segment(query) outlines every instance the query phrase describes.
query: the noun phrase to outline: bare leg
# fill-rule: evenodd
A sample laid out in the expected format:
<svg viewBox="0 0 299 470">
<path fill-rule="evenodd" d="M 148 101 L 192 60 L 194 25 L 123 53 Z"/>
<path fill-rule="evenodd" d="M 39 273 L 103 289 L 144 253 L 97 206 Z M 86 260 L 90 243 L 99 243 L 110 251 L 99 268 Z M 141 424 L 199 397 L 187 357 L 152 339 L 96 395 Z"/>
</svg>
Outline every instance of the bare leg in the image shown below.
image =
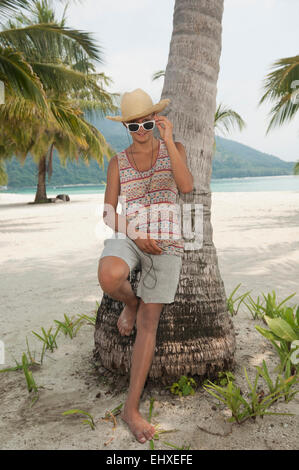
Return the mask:
<svg viewBox="0 0 299 470">
<path fill-rule="evenodd" d="M 103 291 L 107 292 L 112 298 L 123 302 L 126 304 L 119 317 L 117 325 L 121 335 L 130 335 L 136 320 L 137 308 L 140 300 L 134 293 L 130 283 L 127 279 L 129 274 L 129 267 L 125 261 L 118 257 L 112 256 L 106 256 L 100 260 L 98 270 L 98 278 Z"/>
<path fill-rule="evenodd" d="M 139 442 L 143 443 L 153 438 L 155 428 L 142 417 L 139 411 L 139 402 L 152 361 L 154 353 L 156 341 L 156 332 L 158 325 L 161 312 L 164 304 L 160 303 L 151 303 L 145 304 L 141 298 L 137 314 L 137 334 L 132 354 L 129 391 L 125 405 L 121 414 L 121 418 L 127 423 Z"/>
</svg>

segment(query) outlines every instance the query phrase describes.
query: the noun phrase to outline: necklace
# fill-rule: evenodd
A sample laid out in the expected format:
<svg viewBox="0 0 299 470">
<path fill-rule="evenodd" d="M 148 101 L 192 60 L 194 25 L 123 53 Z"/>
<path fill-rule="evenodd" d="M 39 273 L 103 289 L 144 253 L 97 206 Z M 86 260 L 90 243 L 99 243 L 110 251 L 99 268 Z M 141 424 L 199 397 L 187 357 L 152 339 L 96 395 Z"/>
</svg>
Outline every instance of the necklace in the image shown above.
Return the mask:
<svg viewBox="0 0 299 470">
<path fill-rule="evenodd" d="M 141 178 L 142 178 L 143 184 L 145 188 L 144 199 L 148 196 L 149 196 L 149 190 L 151 185 L 152 177 L 154 172 L 153 165 L 153 138 L 152 141 L 152 149 L 151 168 L 151 174 L 149 182 L 146 186 L 144 179 L 144 178 L 139 170 L 132 153 L 132 149 L 131 151 L 131 155 L 137 170 Z"/>
</svg>

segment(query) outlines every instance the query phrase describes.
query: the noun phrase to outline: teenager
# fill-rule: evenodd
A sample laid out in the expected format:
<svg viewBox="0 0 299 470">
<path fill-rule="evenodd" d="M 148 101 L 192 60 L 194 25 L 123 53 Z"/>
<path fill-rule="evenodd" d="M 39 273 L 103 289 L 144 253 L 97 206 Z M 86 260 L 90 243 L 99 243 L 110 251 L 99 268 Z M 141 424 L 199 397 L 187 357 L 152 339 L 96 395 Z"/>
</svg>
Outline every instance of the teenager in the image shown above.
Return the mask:
<svg viewBox="0 0 299 470">
<path fill-rule="evenodd" d="M 163 305 L 174 302 L 179 279 L 184 248 L 177 209 L 178 192 L 187 193 L 193 190 L 193 178 L 187 166 L 187 159 L 185 149 L 181 143 L 173 141 L 172 124 L 168 118 L 158 115 L 168 104 L 171 100 L 165 99 L 154 105 L 150 96 L 140 88 L 130 92 L 124 93 L 121 102 L 121 116 L 105 116 L 109 119 L 122 123 L 130 133 L 133 141 L 129 147 L 112 157 L 108 165 L 103 217 L 106 224 L 114 230 L 114 237 L 104 240 L 104 248 L 99 260 L 98 277 L 102 290 L 115 299 L 121 301 L 125 304 L 117 323 L 120 335 L 130 335 L 136 321 L 136 337 L 132 353 L 129 390 L 121 416 L 139 442 L 143 443 L 153 438 L 155 428 L 143 418 L 139 411 L 139 402 L 152 361 L 156 342 L 156 333 Z M 135 296 L 128 278 L 131 271 L 138 266 L 142 272 Z M 126 202 L 122 206 L 122 215 L 116 212 L 119 196 L 124 197 Z M 153 135 L 153 130 L 156 125 L 162 138 L 156 139 Z M 162 207 L 172 209 L 163 213 Z M 117 232 L 123 236 L 116 237 Z M 139 210 L 136 217 L 136 206 Z"/>
</svg>

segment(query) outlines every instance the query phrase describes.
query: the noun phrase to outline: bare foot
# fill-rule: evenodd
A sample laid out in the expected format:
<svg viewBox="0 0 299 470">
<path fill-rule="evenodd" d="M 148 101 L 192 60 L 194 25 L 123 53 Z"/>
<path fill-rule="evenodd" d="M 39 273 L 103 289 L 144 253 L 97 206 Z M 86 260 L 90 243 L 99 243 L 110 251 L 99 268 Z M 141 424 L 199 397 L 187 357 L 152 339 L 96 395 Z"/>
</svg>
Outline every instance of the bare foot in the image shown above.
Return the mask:
<svg viewBox="0 0 299 470">
<path fill-rule="evenodd" d="M 136 319 L 138 307 L 140 299 L 136 297 L 136 300 L 135 305 L 131 306 L 125 305 L 124 309 L 122 311 L 117 322 L 117 324 L 119 331 L 122 336 L 125 335 L 129 336 L 131 333 Z"/>
<path fill-rule="evenodd" d="M 137 440 L 141 443 L 145 443 L 147 440 L 151 440 L 155 434 L 155 430 L 154 426 L 144 419 L 138 411 L 136 411 L 129 413 L 125 410 L 121 412 L 120 416 L 128 425 L 131 431 L 135 436 Z"/>
</svg>

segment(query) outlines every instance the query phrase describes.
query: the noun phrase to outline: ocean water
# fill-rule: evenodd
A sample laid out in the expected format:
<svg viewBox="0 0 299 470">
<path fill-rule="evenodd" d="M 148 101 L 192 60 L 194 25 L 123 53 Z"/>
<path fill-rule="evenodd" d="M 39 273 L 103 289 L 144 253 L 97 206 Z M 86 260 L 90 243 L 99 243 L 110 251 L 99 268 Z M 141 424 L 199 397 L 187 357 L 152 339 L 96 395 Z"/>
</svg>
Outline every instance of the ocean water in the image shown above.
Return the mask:
<svg viewBox="0 0 299 470">
<path fill-rule="evenodd" d="M 269 191 L 299 191 L 299 175 L 285 175 L 283 176 L 249 177 L 239 178 L 234 178 L 212 179 L 210 186 L 212 192 L 246 192 Z M 105 185 L 77 184 L 79 185 L 65 185 L 59 186 L 47 185 L 47 197 L 54 197 L 60 194 L 78 194 L 105 193 Z M 0 187 L 0 193 L 36 194 L 36 187 L 14 188 L 10 188 L 4 189 Z"/>
</svg>

